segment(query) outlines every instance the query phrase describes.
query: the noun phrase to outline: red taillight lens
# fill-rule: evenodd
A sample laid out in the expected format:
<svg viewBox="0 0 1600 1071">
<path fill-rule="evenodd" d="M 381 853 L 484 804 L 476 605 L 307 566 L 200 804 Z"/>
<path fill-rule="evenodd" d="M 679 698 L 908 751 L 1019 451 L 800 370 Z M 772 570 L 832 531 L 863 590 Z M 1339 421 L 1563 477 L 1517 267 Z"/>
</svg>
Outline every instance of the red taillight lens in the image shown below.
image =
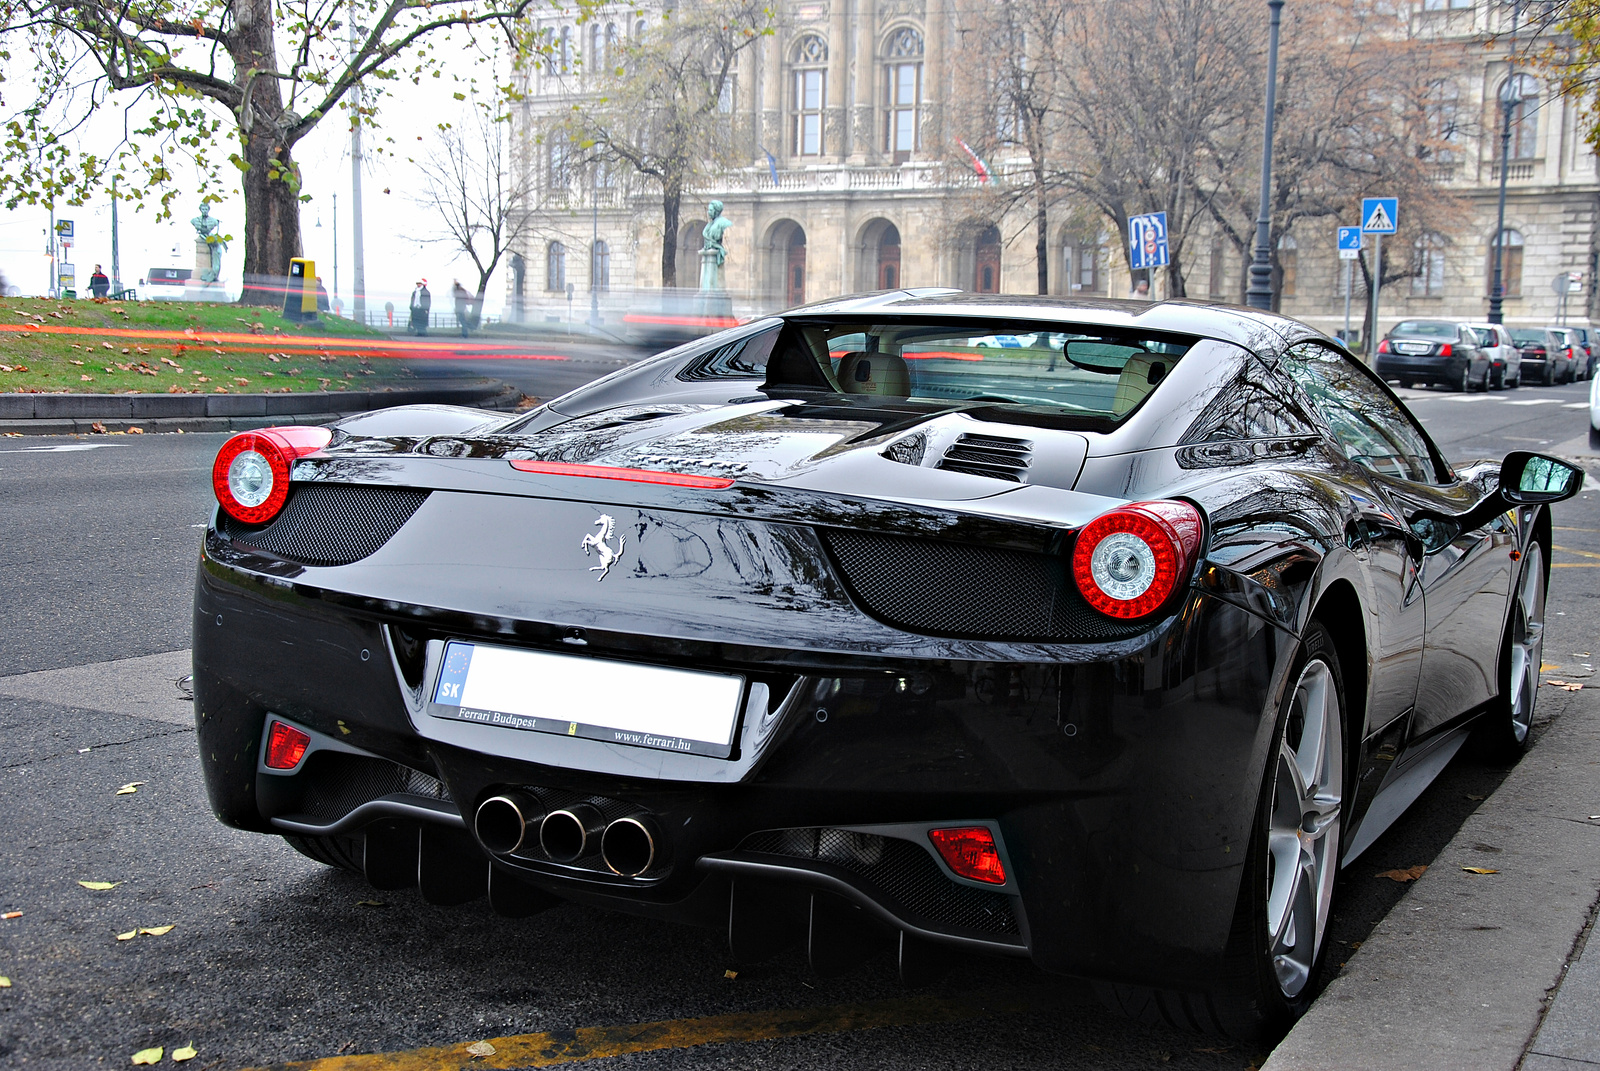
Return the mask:
<svg viewBox="0 0 1600 1071">
<path fill-rule="evenodd" d="M 992 833 L 987 827 L 977 826 L 934 829 L 929 831 L 929 838 L 944 861 L 955 874 L 971 880 L 1000 885 L 1006 883 L 1006 873 Z"/>
<path fill-rule="evenodd" d="M 310 743 L 310 736 L 302 731 L 278 721 L 273 721 L 268 735 L 265 764 L 269 769 L 280 770 L 290 770 L 295 768 L 301 761 Z"/>
<path fill-rule="evenodd" d="M 1386 338 L 1380 341 L 1377 352 L 1386 354 L 1390 352 L 1389 342 Z"/>
<path fill-rule="evenodd" d="M 1440 355 L 1446 357 L 1452 356 L 1453 352 L 1453 344 L 1448 342 L 1440 344 Z"/>
<path fill-rule="evenodd" d="M 611 466 L 529 460 L 511 460 L 510 465 L 518 471 L 550 475 L 568 475 L 704 489 L 726 489 L 736 483 L 733 478 L 704 476 L 663 471 Z"/>
<path fill-rule="evenodd" d="M 1075 582 L 1087 602 L 1097 610 L 1116 619 L 1134 619 L 1147 616 L 1163 606 L 1189 572 L 1200 545 L 1203 527 L 1201 516 L 1194 506 L 1178 501 L 1152 501 L 1117 508 L 1091 521 L 1079 532 L 1073 551 L 1072 565 Z"/>
<path fill-rule="evenodd" d="M 248 524 L 263 524 L 275 517 L 287 498 L 290 480 L 290 465 L 297 458 L 320 450 L 331 440 L 332 430 L 324 427 L 290 426 L 238 434 L 226 441 L 213 464 L 213 490 L 223 510 L 235 519 Z"/>
</svg>

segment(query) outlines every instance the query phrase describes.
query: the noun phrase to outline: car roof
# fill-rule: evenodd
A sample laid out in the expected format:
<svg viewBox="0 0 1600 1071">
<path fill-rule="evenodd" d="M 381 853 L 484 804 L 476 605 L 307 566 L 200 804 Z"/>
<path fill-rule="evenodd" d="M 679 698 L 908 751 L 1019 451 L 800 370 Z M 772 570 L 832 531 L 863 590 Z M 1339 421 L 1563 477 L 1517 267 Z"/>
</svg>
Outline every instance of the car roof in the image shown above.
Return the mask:
<svg viewBox="0 0 1600 1071">
<path fill-rule="evenodd" d="M 1339 343 L 1302 322 L 1278 314 L 1223 304 L 1181 300 L 1151 302 L 1111 299 L 1084 299 L 1022 295 L 979 295 L 955 290 L 930 288 L 884 292 L 820 301 L 780 313 L 783 318 L 842 317 L 877 313 L 911 317 L 966 318 L 988 320 L 1024 320 L 1034 324 L 1076 325 L 1190 335 L 1234 343 L 1249 350 L 1276 350 L 1286 343 L 1317 337 L 1338 347 Z"/>
</svg>

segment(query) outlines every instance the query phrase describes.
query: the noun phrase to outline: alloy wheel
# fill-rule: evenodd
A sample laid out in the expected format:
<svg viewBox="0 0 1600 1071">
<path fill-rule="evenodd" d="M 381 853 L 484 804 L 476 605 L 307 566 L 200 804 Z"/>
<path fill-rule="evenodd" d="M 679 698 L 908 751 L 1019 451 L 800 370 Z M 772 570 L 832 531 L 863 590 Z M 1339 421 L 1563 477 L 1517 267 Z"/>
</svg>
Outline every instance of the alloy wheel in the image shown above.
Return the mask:
<svg viewBox="0 0 1600 1071">
<path fill-rule="evenodd" d="M 1472 390 L 1471 377 L 1471 366 L 1469 361 L 1464 367 L 1460 382 L 1458 389 L 1463 392 L 1469 392 Z"/>
<path fill-rule="evenodd" d="M 1522 576 L 1517 589 L 1511 629 L 1509 696 L 1511 732 L 1518 744 L 1525 742 L 1529 733 L 1536 700 L 1542 653 L 1546 589 L 1541 546 L 1535 541 L 1525 552 Z"/>
<path fill-rule="evenodd" d="M 1333 672 L 1320 657 L 1308 661 L 1299 678 L 1278 753 L 1268 834 L 1269 868 L 1266 917 L 1271 965 L 1284 997 L 1296 999 L 1308 983 L 1324 937 L 1339 857 L 1344 771 L 1342 712 Z"/>
</svg>

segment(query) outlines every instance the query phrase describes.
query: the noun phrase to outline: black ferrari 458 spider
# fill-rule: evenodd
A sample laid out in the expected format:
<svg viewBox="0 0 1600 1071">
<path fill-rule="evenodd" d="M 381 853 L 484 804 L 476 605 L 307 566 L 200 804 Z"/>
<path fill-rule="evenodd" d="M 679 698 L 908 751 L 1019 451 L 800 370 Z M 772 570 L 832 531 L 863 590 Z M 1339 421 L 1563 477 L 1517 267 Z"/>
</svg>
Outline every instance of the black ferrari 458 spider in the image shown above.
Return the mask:
<svg viewBox="0 0 1600 1071">
<path fill-rule="evenodd" d="M 212 806 L 226 824 L 284 836 L 305 855 L 445 904 L 487 895 L 496 911 L 522 916 L 566 900 L 725 928 L 735 956 L 752 959 L 800 942 L 821 972 L 887 945 L 914 977 L 954 948 L 1026 957 L 1045 970 L 1096 979 L 1105 998 L 1133 1013 L 1244 1036 L 1278 1029 L 1305 1007 L 1320 966 L 1336 876 L 1408 806 L 1468 738 L 1509 759 L 1527 745 L 1538 677 L 1551 533 L 1548 505 L 1577 493 L 1582 470 L 1534 453 L 1452 467 L 1385 384 L 1331 340 L 1294 320 L 1222 306 L 1015 299 L 913 290 L 814 304 L 663 353 L 520 416 L 422 405 L 230 437 L 212 470 L 219 507 L 206 534 L 193 606 L 197 732 Z"/>
</svg>

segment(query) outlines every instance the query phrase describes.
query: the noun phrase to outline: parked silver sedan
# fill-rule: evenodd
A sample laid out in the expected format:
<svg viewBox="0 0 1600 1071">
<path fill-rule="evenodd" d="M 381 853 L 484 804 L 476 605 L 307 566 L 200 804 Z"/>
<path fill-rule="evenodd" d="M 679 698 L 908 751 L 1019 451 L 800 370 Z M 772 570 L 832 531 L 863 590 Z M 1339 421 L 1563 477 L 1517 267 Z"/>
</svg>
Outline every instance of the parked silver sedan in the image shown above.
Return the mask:
<svg viewBox="0 0 1600 1071">
<path fill-rule="evenodd" d="M 1473 322 L 1469 325 L 1478 337 L 1480 346 L 1490 359 L 1490 386 L 1494 389 L 1516 388 L 1520 385 L 1521 369 L 1521 351 L 1503 324 Z"/>
</svg>

